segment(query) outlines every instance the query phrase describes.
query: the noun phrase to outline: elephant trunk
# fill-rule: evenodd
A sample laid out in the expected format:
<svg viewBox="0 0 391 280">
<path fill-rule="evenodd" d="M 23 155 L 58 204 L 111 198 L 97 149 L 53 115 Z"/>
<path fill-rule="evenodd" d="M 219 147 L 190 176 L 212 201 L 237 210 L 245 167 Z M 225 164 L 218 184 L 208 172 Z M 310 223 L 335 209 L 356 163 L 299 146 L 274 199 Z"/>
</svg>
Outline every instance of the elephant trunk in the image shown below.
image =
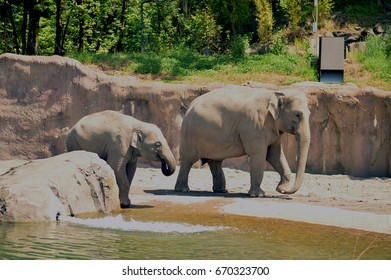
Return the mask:
<svg viewBox="0 0 391 280">
<path fill-rule="evenodd" d="M 292 194 L 296 192 L 301 186 L 303 181 L 308 154 L 310 143 L 310 133 L 309 129 L 304 130 L 306 131 L 300 133 L 298 132 L 296 133 L 297 145 L 297 161 L 296 176 L 294 184 L 292 188 L 288 189 L 286 188 L 288 184 L 282 184 L 277 187 L 277 191 L 281 193 L 288 194 Z"/>
<path fill-rule="evenodd" d="M 162 173 L 166 176 L 170 176 L 171 175 L 175 172 L 176 166 L 176 161 L 171 151 L 169 150 L 160 154 L 159 157 L 161 161 L 161 169 Z"/>
</svg>

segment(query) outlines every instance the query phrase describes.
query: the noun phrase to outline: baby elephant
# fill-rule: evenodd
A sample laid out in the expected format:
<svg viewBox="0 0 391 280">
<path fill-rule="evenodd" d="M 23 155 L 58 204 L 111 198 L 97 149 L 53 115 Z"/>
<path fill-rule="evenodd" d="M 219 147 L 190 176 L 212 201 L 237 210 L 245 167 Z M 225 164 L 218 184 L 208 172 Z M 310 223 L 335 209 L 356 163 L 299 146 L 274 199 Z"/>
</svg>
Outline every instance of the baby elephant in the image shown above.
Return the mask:
<svg viewBox="0 0 391 280">
<path fill-rule="evenodd" d="M 114 171 L 119 189 L 119 195 L 121 208 L 130 208 L 129 189 L 134 176 L 137 164 L 137 159 L 140 157 L 155 161 L 162 161 L 161 170 L 164 175 L 169 176 L 174 173 L 176 166 L 176 162 L 167 142 L 161 131 L 156 125 L 140 121 L 130 116 L 124 115 L 115 111 L 103 111 L 86 116 L 79 120 L 71 130 L 67 137 L 66 143 L 68 151 L 79 150 L 84 150 L 97 153 L 99 157 L 105 160 Z"/>
</svg>

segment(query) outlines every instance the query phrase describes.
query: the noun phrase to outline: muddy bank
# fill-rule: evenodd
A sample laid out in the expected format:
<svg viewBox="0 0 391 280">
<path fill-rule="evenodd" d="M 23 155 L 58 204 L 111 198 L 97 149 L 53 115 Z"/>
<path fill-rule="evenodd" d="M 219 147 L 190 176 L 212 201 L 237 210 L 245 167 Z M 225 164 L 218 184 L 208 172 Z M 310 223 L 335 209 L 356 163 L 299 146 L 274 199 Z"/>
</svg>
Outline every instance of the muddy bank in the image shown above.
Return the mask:
<svg viewBox="0 0 391 280">
<path fill-rule="evenodd" d="M 249 187 L 250 176 L 248 172 L 228 168 L 224 168 L 227 181 L 228 194 L 216 194 L 212 192 L 212 177 L 207 167 L 199 169 L 193 169 L 190 174 L 189 181 L 191 192 L 187 193 L 177 193 L 172 190 L 176 179 L 175 175 L 163 180 L 159 170 L 152 168 L 138 168 L 131 189 L 131 197 L 134 208 L 155 207 L 165 212 L 172 208 L 177 211 L 179 217 L 181 211 L 192 211 L 196 213 L 203 213 L 208 212 L 266 218 L 272 218 L 357 229 L 391 234 L 391 178 L 374 178 L 366 179 L 341 175 L 334 176 L 305 174 L 305 178 L 302 186 L 296 194 L 290 195 L 281 195 L 274 190 L 280 180 L 278 174 L 272 171 L 265 172 L 262 188 L 266 193 L 266 198 L 249 198 L 247 194 Z"/>
<path fill-rule="evenodd" d="M 39 159 L 65 153 L 65 134 L 82 116 L 107 109 L 118 110 L 144 121 L 156 123 L 162 130 L 172 148 L 174 154 L 178 160 L 179 131 L 184 113 L 193 99 L 202 94 L 223 85 L 213 84 L 204 86 L 188 85 L 175 85 L 153 82 L 142 82 L 132 77 L 115 77 L 95 72 L 72 59 L 57 56 L 49 57 L 33 57 L 4 54 L 0 56 L 0 160 L 15 159 Z M 391 92 L 370 88 L 359 88 L 352 84 L 340 85 L 329 85 L 318 83 L 300 83 L 289 86 L 305 92 L 308 96 L 311 113 L 310 123 L 312 140 L 307 165 L 307 172 L 321 174 L 343 174 L 366 177 L 373 176 L 391 176 Z M 295 150 L 295 142 L 293 137 L 287 136 L 285 140 L 286 153 L 291 166 L 294 170 Z M 248 170 L 246 157 L 238 159 L 225 161 L 226 166 Z M 260 83 L 249 82 L 246 86 L 261 87 L 279 91 L 277 86 Z"/>
</svg>

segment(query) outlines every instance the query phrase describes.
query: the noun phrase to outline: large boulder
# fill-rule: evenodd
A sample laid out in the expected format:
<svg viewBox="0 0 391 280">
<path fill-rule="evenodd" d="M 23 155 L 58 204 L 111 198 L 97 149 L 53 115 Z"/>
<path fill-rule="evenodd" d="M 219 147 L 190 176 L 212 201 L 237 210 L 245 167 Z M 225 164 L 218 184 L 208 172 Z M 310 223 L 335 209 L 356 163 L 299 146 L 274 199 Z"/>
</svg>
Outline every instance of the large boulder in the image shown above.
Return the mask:
<svg viewBox="0 0 391 280">
<path fill-rule="evenodd" d="M 109 212 L 119 208 L 118 189 L 113 170 L 95 154 L 82 151 L 75 151 L 50 158 L 30 161 L 18 160 L 0 161 L 0 222 L 28 222 L 35 221 L 56 220 L 59 215 L 73 215 L 90 212 Z"/>
</svg>

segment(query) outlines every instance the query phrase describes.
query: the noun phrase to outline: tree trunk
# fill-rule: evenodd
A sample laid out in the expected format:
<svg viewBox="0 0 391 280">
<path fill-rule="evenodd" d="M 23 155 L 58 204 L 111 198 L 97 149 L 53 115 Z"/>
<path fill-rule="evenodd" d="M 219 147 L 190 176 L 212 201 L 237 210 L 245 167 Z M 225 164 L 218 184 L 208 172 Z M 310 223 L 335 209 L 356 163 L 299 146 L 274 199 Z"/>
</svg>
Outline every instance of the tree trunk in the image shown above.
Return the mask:
<svg viewBox="0 0 391 280">
<path fill-rule="evenodd" d="M 183 12 L 185 16 L 185 19 L 191 12 L 191 5 L 189 4 L 189 0 L 183 0 L 183 5 L 182 3 L 183 11 Z"/>
<path fill-rule="evenodd" d="M 123 0 L 122 3 L 121 15 L 120 20 L 120 28 L 118 36 L 118 40 L 115 48 L 118 52 L 123 50 L 123 46 L 122 42 L 124 34 L 125 24 L 125 17 L 127 6 L 127 0 Z"/>
<path fill-rule="evenodd" d="M 61 36 L 62 40 L 61 41 L 60 48 L 63 52 L 64 55 L 65 53 L 65 51 L 64 47 L 66 35 L 68 28 L 73 7 L 72 8 L 69 14 L 64 28 Z"/>
<path fill-rule="evenodd" d="M 29 55 L 34 55 L 38 54 L 38 39 L 39 23 L 41 15 L 40 11 L 36 9 L 36 4 L 38 4 L 34 1 L 30 1 L 29 10 L 28 9 L 29 17 L 29 26 L 26 50 L 26 54 Z"/>
<path fill-rule="evenodd" d="M 14 19 L 13 14 L 13 10 L 12 5 L 9 0 L 8 2 L 5 3 L 9 6 L 7 8 L 11 25 L 12 26 L 13 42 L 13 48 L 15 48 L 17 54 L 21 53 L 20 52 L 20 48 L 18 40 L 18 36 Z"/>
<path fill-rule="evenodd" d="M 79 53 L 83 52 L 84 46 L 84 18 L 82 14 L 79 14 L 79 19 L 80 17 L 79 24 L 79 30 L 78 47 L 78 51 Z M 77 0 L 77 5 L 81 5 L 83 4 L 83 0 Z"/>
<path fill-rule="evenodd" d="M 2 14 L 3 12 L 3 10 L 0 14 L 0 18 L 3 17 L 3 31 L 4 37 L 2 38 L 3 42 L 3 51 L 7 52 L 7 44 L 8 46 L 7 37 L 7 11 L 4 12 L 4 14 Z"/>
<path fill-rule="evenodd" d="M 56 5 L 56 34 L 55 41 L 54 54 L 57 55 L 63 55 L 64 53 L 61 47 L 62 38 L 62 27 L 61 23 L 62 5 L 62 0 L 57 0 L 55 1 Z"/>
<path fill-rule="evenodd" d="M 144 12 L 143 8 L 144 6 L 144 2 L 141 2 L 140 13 L 140 36 L 141 34 L 140 49 L 141 53 L 144 53 Z"/>
<path fill-rule="evenodd" d="M 22 54 L 26 54 L 27 45 L 27 41 L 26 36 L 27 31 L 28 13 L 30 2 L 29 0 L 24 0 L 23 16 L 21 32 L 22 40 Z"/>
</svg>

